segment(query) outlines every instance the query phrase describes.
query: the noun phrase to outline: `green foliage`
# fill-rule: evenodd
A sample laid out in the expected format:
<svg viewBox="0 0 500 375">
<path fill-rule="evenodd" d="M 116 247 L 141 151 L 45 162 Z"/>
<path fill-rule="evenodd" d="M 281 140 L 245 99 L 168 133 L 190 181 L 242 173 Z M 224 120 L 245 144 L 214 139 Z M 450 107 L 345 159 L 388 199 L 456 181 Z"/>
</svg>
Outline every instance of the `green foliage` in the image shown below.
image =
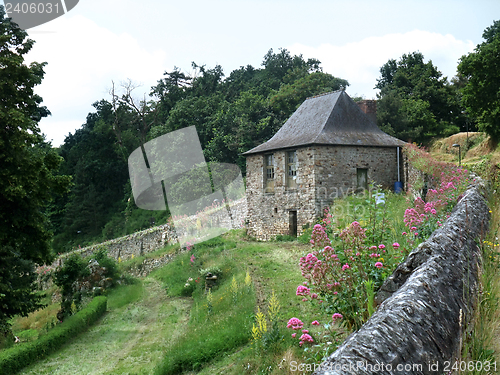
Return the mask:
<svg viewBox="0 0 500 375">
<path fill-rule="evenodd" d="M 107 301 L 106 297 L 101 296 L 95 298 L 87 307 L 68 319 L 63 323 L 58 325 L 35 341 L 20 345 L 0 351 L 0 373 L 5 374 L 12 374 L 27 366 L 40 360 L 57 350 L 80 333 L 84 331 L 101 317 L 106 311 L 107 305 Z"/>
<path fill-rule="evenodd" d="M 188 295 L 189 293 L 185 286 L 189 277 L 196 281 L 196 285 L 204 285 L 205 280 L 197 275 L 197 270 L 190 266 L 190 253 L 184 253 L 176 256 L 174 260 L 169 265 L 169 267 L 164 267 L 154 271 L 151 275 L 161 281 L 165 287 L 167 293 L 170 297 Z M 192 290 L 190 290 L 191 294 Z"/>
<path fill-rule="evenodd" d="M 80 304 L 82 295 L 74 289 L 74 283 L 86 276 L 90 275 L 90 272 L 87 266 L 87 262 L 82 257 L 77 254 L 73 254 L 64 260 L 63 266 L 55 270 L 53 279 L 56 285 L 61 288 L 62 299 L 61 306 L 61 311 L 63 316 L 66 317 L 72 314 L 72 305 L 74 302 L 77 306 Z"/>
<path fill-rule="evenodd" d="M 377 121 L 382 130 L 406 141 L 427 142 L 434 136 L 450 135 L 461 129 L 465 130 L 465 119 L 459 104 L 459 100 L 455 90 L 432 63 L 432 61 L 425 63 L 422 53 L 416 52 L 402 56 L 399 61 L 391 59 L 380 69 L 381 76 L 377 81 L 376 88 L 381 89 L 377 106 Z"/>
<path fill-rule="evenodd" d="M 290 235 L 277 235 L 275 239 L 276 242 L 287 242 L 296 241 L 297 239 L 297 237 Z"/>
<path fill-rule="evenodd" d="M 45 63 L 32 62 L 28 67 L 24 62 L 25 56 L 32 48 L 34 41 L 27 38 L 27 33 L 5 16 L 4 7 L 0 5 L 0 165 L 0 274 L 0 330 L 2 334 L 9 330 L 8 320 L 16 314 L 25 315 L 42 307 L 41 296 L 35 292 L 35 281 L 34 264 L 43 264 L 51 260 L 50 244 L 51 236 L 47 207 L 56 195 L 61 194 L 67 189 L 70 180 L 69 176 L 58 176 L 57 172 L 61 159 L 44 139 L 38 126 L 40 119 L 50 114 L 46 107 L 41 106 L 42 98 L 34 93 L 34 88 L 43 80 Z"/>
<path fill-rule="evenodd" d="M 169 352 L 155 370 L 154 374 L 176 374 L 186 371 L 199 371 L 203 365 L 231 352 L 248 342 L 250 338 L 251 317 L 255 304 L 255 296 L 251 290 L 240 289 L 238 293 L 244 293 L 244 298 L 238 298 L 237 303 L 234 303 L 231 287 L 231 281 L 227 280 L 219 289 L 210 291 L 211 299 L 208 303 L 207 296 L 201 288 L 196 290 L 193 295 L 194 301 L 194 306 L 191 312 L 190 324 L 197 329 L 190 329 L 169 348 Z"/>
<path fill-rule="evenodd" d="M 105 268 L 105 276 L 114 280 L 120 276 L 118 265 L 115 259 L 109 257 L 107 249 L 104 246 L 95 251 L 90 258 L 96 260 L 99 264 L 99 266 Z"/>
<path fill-rule="evenodd" d="M 457 69 L 459 73 L 463 76 L 466 83 L 462 88 L 463 102 L 468 112 L 475 116 L 478 122 L 478 129 L 487 133 L 496 141 L 500 140 L 500 103 L 498 97 L 500 90 L 500 70 L 499 66 L 500 42 L 500 21 L 495 21 L 493 25 L 485 30 L 483 34 L 485 41 L 476 47 L 475 51 L 466 56 L 462 57 Z"/>
</svg>

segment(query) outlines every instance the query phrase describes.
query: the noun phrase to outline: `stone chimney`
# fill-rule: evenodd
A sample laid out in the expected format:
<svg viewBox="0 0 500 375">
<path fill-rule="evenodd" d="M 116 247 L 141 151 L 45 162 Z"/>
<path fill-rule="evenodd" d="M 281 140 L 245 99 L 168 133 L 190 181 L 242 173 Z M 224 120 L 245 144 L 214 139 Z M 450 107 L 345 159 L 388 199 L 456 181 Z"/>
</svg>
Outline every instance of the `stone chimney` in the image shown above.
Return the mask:
<svg viewBox="0 0 500 375">
<path fill-rule="evenodd" d="M 364 113 L 368 115 L 368 116 L 372 121 L 376 123 L 376 119 L 377 105 L 376 100 L 363 100 L 356 103 L 358 104 L 358 105 Z"/>
</svg>

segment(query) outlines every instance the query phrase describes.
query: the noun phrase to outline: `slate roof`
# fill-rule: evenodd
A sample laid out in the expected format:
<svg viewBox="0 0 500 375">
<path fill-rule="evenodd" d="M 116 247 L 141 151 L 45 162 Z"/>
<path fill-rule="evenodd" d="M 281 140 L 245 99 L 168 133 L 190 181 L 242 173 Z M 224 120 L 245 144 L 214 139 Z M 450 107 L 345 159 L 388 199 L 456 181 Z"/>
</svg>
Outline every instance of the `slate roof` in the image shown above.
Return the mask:
<svg viewBox="0 0 500 375">
<path fill-rule="evenodd" d="M 344 91 L 338 91 L 306 99 L 272 138 L 268 141 L 244 153 L 246 155 L 280 149 L 311 145 L 339 145 L 381 147 L 390 147 L 405 146 L 404 142 L 385 133 L 374 123 Z"/>
</svg>

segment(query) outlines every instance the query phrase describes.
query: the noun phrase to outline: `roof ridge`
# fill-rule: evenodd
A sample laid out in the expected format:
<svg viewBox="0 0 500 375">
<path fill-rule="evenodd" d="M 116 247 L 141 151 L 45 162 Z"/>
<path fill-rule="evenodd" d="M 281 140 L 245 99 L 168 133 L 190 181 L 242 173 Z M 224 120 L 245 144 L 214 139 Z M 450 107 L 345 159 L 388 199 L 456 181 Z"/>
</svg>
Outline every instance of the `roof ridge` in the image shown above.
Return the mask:
<svg viewBox="0 0 500 375">
<path fill-rule="evenodd" d="M 338 92 L 345 91 L 345 87 L 342 87 L 341 89 L 334 91 L 324 93 L 309 97 L 306 98 L 306 100 L 312 99 L 327 95 L 333 94 Z"/>
</svg>

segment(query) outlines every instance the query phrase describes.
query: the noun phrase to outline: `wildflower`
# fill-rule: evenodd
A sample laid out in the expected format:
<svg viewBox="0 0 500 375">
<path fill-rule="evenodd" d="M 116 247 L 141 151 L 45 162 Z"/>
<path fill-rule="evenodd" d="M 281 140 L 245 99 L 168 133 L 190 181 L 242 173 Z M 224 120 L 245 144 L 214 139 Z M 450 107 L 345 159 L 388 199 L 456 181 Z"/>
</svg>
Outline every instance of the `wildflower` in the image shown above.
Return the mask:
<svg viewBox="0 0 500 375">
<path fill-rule="evenodd" d="M 373 245 L 374 246 L 370 246 L 369 249 L 369 250 L 373 250 L 372 251 L 377 249 L 377 246 Z"/>
<path fill-rule="evenodd" d="M 420 234 L 417 232 L 415 232 L 414 235 L 417 236 Z"/>
<path fill-rule="evenodd" d="M 342 270 L 345 271 L 345 270 L 350 268 L 350 267 L 346 262 L 346 264 L 342 266 Z"/>
<path fill-rule="evenodd" d="M 307 333 L 304 333 L 300 338 L 300 339 L 302 343 L 301 346 L 304 342 L 308 342 L 313 343 L 314 341 L 312 337 Z M 300 345 L 300 342 L 299 343 Z"/>
<path fill-rule="evenodd" d="M 312 322 L 311 325 L 320 325 L 320 323 L 316 320 Z"/>
<path fill-rule="evenodd" d="M 336 295 L 339 293 L 336 291 L 335 290 L 333 294 Z"/>
<path fill-rule="evenodd" d="M 310 332 L 307 330 L 302 330 L 302 333 L 306 334 Z"/>
<path fill-rule="evenodd" d="M 319 296 L 315 293 L 314 292 L 311 296 L 312 299 L 317 299 L 318 297 Z"/>
<path fill-rule="evenodd" d="M 375 267 L 379 268 L 379 269 L 383 267 L 383 264 L 380 262 L 376 262 L 375 265 Z"/>
<path fill-rule="evenodd" d="M 398 249 L 400 247 L 399 243 L 395 242 L 395 244 L 394 242 L 392 246 L 396 249 Z"/>
<path fill-rule="evenodd" d="M 405 235 L 407 235 L 407 232 L 402 232 L 403 237 Z"/>
<path fill-rule="evenodd" d="M 332 315 L 332 319 L 334 322 L 338 320 L 342 320 L 343 318 L 343 316 L 339 313 L 335 313 Z"/>
<path fill-rule="evenodd" d="M 410 230 L 412 231 L 414 231 L 418 228 L 414 227 L 411 227 Z"/>
<path fill-rule="evenodd" d="M 383 244 L 381 244 L 377 247 L 382 250 L 385 249 L 385 245 Z"/>
<path fill-rule="evenodd" d="M 290 319 L 287 324 L 287 328 L 291 328 L 294 330 L 298 330 L 302 328 L 303 326 L 303 322 L 299 319 L 294 317 Z"/>
<path fill-rule="evenodd" d="M 300 285 L 297 287 L 296 294 L 298 296 L 305 296 L 310 294 L 310 289 L 305 286 Z"/>
<path fill-rule="evenodd" d="M 294 339 L 296 337 L 296 333 L 294 333 L 291 335 Z"/>
</svg>

